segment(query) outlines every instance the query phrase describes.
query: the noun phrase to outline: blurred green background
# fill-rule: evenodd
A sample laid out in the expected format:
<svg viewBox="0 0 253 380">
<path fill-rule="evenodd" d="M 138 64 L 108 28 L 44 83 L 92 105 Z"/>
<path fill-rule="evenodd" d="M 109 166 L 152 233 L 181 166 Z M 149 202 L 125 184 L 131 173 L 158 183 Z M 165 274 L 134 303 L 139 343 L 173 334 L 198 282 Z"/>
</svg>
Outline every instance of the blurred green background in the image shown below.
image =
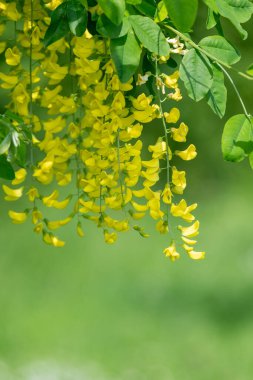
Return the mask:
<svg viewBox="0 0 253 380">
<path fill-rule="evenodd" d="M 230 164 L 223 161 L 220 146 L 221 133 L 224 122 L 219 120 L 204 103 L 198 104 L 185 99 L 183 113 L 183 118 L 191 128 L 190 140 L 197 145 L 198 157 L 186 167 L 188 174 L 188 199 L 199 202 L 198 217 L 201 222 L 201 233 L 198 246 L 208 251 L 206 261 L 192 262 L 185 257 L 173 264 L 163 256 L 162 251 L 167 244 L 166 238 L 154 234 L 147 240 L 142 239 L 134 233 L 123 234 L 115 246 L 105 246 L 100 232 L 87 225 L 85 239 L 78 239 L 71 228 L 65 229 L 64 236 L 69 243 L 63 249 L 59 250 L 46 246 L 33 234 L 29 225 L 13 226 L 6 216 L 8 205 L 1 201 L 0 235 L 1 239 L 0 272 L 0 380 L 163 380 L 211 380 L 215 379 L 253 380 L 252 342 L 253 336 L 253 174 L 247 162 L 239 164 Z M 243 43 L 235 30 L 225 23 L 225 28 L 232 41 L 239 45 L 244 59 L 239 67 L 244 68 L 252 62 L 253 31 L 252 22 L 248 26 L 250 37 Z M 234 76 L 248 108 L 252 110 L 253 84 Z M 231 88 L 226 119 L 236 113 L 241 113 L 240 105 Z M 200 16 L 197 24 L 204 24 L 205 10 Z M 156 139 L 151 128 L 148 135 Z M 148 229 L 152 230 L 151 223 L 147 222 Z"/>
</svg>

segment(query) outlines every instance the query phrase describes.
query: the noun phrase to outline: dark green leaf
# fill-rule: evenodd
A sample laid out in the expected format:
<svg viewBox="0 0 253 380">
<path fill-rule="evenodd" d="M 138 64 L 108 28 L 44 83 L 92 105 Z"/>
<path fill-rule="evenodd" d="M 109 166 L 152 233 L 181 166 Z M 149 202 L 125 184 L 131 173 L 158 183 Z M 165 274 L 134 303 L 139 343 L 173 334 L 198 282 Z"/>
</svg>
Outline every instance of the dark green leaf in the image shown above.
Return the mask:
<svg viewBox="0 0 253 380">
<path fill-rule="evenodd" d="M 138 38 L 145 48 L 146 48 L 151 52 L 161 56 L 165 56 L 169 55 L 169 45 L 166 39 L 159 26 L 152 20 L 150 18 L 138 15 L 133 15 L 129 17 L 129 19 L 131 24 Z"/>
<path fill-rule="evenodd" d="M 15 158 L 18 165 L 22 167 L 26 167 L 25 166 L 27 162 L 27 145 L 22 141 L 21 141 L 19 146 L 16 149 L 15 154 Z"/>
<path fill-rule="evenodd" d="M 81 37 L 84 33 L 87 27 L 87 11 L 85 7 L 77 0 L 69 0 L 71 1 L 67 1 L 67 9 L 66 9 L 69 28 L 72 33 L 76 36 Z"/>
<path fill-rule="evenodd" d="M 226 110 L 227 94 L 227 90 L 224 84 L 224 76 L 223 72 L 214 65 L 213 66 L 213 82 L 211 87 L 206 97 L 207 97 L 207 101 L 209 105 L 217 115 L 221 118 L 224 116 Z"/>
<path fill-rule="evenodd" d="M 178 29 L 183 32 L 187 32 L 190 31 L 195 21 L 197 15 L 198 5 L 198 0 L 163 0 L 167 8 L 169 16 L 171 19 L 173 23 L 177 28 Z"/>
<path fill-rule="evenodd" d="M 200 41 L 199 46 L 209 53 L 214 57 L 223 62 L 229 65 L 231 65 L 239 61 L 241 57 L 239 52 L 223 37 L 218 35 L 212 35 L 214 36 L 209 36 L 204 38 Z"/>
<path fill-rule="evenodd" d="M 45 46 L 48 46 L 60 39 L 66 36 L 70 30 L 66 12 L 67 4 L 66 2 L 65 2 L 61 4 L 52 12 L 51 17 L 51 22 L 49 27 L 46 32 L 44 39 L 44 42 Z"/>
<path fill-rule="evenodd" d="M 111 55 L 117 71 L 120 81 L 124 83 L 128 81 L 136 71 L 139 65 L 141 53 L 141 49 L 133 31 L 131 28 L 126 36 L 116 39 L 111 40 L 111 44 L 110 47 L 111 51 Z"/>
<path fill-rule="evenodd" d="M 225 160 L 235 162 L 240 162 L 246 157 L 249 152 L 247 154 L 245 147 L 253 142 L 253 132 L 252 123 L 244 114 L 240 114 L 232 117 L 227 122 L 224 128 L 222 139 L 222 149 L 223 155 Z"/>
<path fill-rule="evenodd" d="M 187 52 L 182 61 L 180 67 L 180 77 L 183 81 L 188 93 L 189 97 L 198 102 L 207 94 L 211 87 L 213 82 L 212 75 L 212 71 L 210 65 L 210 63 L 205 56 L 198 52 L 194 49 Z"/>
<path fill-rule="evenodd" d="M 139 4 L 141 5 L 136 5 L 135 7 L 138 11 L 144 15 L 149 17 L 154 18 L 156 11 L 156 5 L 154 1 L 152 0 L 144 0 Z"/>
<path fill-rule="evenodd" d="M 104 12 L 105 14 L 114 24 L 119 25 L 122 21 L 124 16 L 125 8 L 125 0 L 109 0 L 111 1 L 105 0 L 98 0 L 98 3 Z"/>
<path fill-rule="evenodd" d="M 9 110 L 8 109 L 5 113 L 5 116 L 12 120 L 16 121 L 21 124 L 25 123 L 24 122 L 22 118 L 18 115 Z"/>
<path fill-rule="evenodd" d="M 127 34 L 130 27 L 130 22 L 129 24 L 128 18 L 124 17 L 122 23 L 118 25 L 116 25 L 109 20 L 103 13 L 98 19 L 96 28 L 98 33 L 107 38 L 118 38 L 123 36 Z"/>
<path fill-rule="evenodd" d="M 11 164 L 7 161 L 7 157 L 5 155 L 1 155 L 0 158 L 0 178 L 8 180 L 13 180 L 15 177 L 15 173 L 13 169 Z"/>
<path fill-rule="evenodd" d="M 136 5 L 141 4 L 142 0 L 126 0 L 126 3 L 129 4 Z"/>
</svg>

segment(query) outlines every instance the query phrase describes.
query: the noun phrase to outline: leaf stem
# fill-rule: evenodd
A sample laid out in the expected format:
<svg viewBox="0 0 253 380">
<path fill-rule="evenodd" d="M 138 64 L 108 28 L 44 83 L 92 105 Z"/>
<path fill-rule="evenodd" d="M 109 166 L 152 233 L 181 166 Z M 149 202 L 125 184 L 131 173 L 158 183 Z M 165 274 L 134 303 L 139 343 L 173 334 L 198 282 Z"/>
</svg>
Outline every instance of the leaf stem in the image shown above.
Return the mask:
<svg viewBox="0 0 253 380">
<path fill-rule="evenodd" d="M 167 25 L 164 25 L 162 26 L 170 30 L 177 35 L 186 42 L 194 48 L 205 55 L 206 56 L 213 61 L 218 64 L 218 63 L 223 66 L 235 72 L 239 75 L 249 80 L 253 80 L 253 77 L 250 76 L 243 72 L 237 70 L 230 65 L 229 65 L 211 54 L 204 49 L 202 48 L 188 37 L 183 34 L 176 29 L 171 26 Z"/>
<path fill-rule="evenodd" d="M 250 116 L 250 115 L 247 111 L 246 107 L 238 90 L 232 78 L 229 74 L 224 68 L 222 65 L 217 62 L 216 61 L 217 66 L 221 69 L 228 79 L 232 85 L 239 100 L 242 106 L 245 115 L 248 119 Z"/>
</svg>

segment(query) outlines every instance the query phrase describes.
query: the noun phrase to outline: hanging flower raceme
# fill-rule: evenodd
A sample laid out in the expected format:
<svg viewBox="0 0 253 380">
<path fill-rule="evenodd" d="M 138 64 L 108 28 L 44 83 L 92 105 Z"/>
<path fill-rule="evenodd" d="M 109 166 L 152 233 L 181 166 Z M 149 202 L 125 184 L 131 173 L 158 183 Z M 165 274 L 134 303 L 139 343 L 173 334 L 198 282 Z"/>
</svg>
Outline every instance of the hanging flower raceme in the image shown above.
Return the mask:
<svg viewBox="0 0 253 380">
<path fill-rule="evenodd" d="M 163 253 L 173 261 L 179 258 L 182 250 L 192 259 L 202 259 L 205 253 L 195 251 L 196 240 L 192 239 L 198 235 L 199 224 L 192 212 L 197 208 L 196 204 L 188 205 L 183 196 L 187 182 L 183 162 L 194 159 L 197 155 L 195 146 L 187 143 L 188 126 L 180 120 L 180 111 L 174 104 L 182 99 L 178 84 L 179 74 L 176 70 L 169 75 L 162 72 L 160 67 L 169 57 L 149 56 L 155 70 L 132 77 L 124 83 L 120 81 L 111 57 L 107 38 L 90 34 L 87 29 L 80 37 L 67 35 L 45 47 L 43 40 L 49 24 L 49 13 L 61 5 L 63 1 L 51 1 L 25 0 L 23 7 L 17 9 L 14 3 L 0 1 L 0 9 L 8 24 L 17 22 L 16 38 L 7 42 L 0 41 L 0 46 L 5 57 L 5 72 L 0 74 L 0 86 L 9 100 L 6 107 L 14 114 L 22 118 L 31 135 L 30 162 L 17 170 L 11 184 L 3 184 L 2 188 L 5 200 L 16 204 L 22 199 L 25 209 L 12 205 L 9 215 L 14 224 L 21 224 L 30 218 L 33 224 L 34 232 L 41 236 L 44 242 L 55 247 L 62 247 L 66 243 L 57 237 L 57 231 L 70 223 L 75 223 L 77 234 L 82 238 L 85 234 L 85 225 L 90 221 L 102 230 L 105 242 L 112 245 L 117 239 L 119 233 L 134 229 L 143 237 L 149 236 L 139 224 L 139 220 L 149 215 L 155 222 L 157 232 L 168 235 L 168 246 Z M 142 136 L 143 129 L 155 120 L 161 129 L 161 137 L 151 145 L 145 146 Z M 145 87 L 135 87 L 145 85 L 151 79 L 155 84 L 155 94 L 149 95 Z M 184 48 L 177 39 L 172 41 L 175 53 L 182 54 Z M 58 220 L 50 220 L 50 209 L 59 210 Z M 96 7 L 89 10 L 93 16 L 101 14 L 101 9 Z M 177 237 L 173 231 L 173 219 L 178 220 Z"/>
</svg>

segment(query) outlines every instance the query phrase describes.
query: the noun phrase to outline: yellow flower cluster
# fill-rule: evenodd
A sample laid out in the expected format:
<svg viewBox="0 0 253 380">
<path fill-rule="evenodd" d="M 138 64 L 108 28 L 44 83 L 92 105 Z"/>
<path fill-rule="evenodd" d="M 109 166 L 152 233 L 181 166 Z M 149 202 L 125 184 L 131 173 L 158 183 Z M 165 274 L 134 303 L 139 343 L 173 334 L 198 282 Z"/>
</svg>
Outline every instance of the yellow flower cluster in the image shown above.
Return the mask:
<svg viewBox="0 0 253 380">
<path fill-rule="evenodd" d="M 191 144 L 183 150 L 171 150 L 168 142 L 185 143 L 189 127 L 180 121 L 180 110 L 172 107 L 168 112 L 163 111 L 161 96 L 177 101 L 182 99 L 178 84 L 179 75 L 177 71 L 170 75 L 155 75 L 159 101 L 144 93 L 133 96 L 134 78 L 124 84 L 120 82 L 111 59 L 106 39 L 92 36 L 87 30 L 83 36 L 60 40 L 45 48 L 42 41 L 50 21 L 47 10 L 54 10 L 62 1 L 51 1 L 25 0 L 22 14 L 18 12 L 15 2 L 0 1 L 0 11 L 7 20 L 6 25 L 18 21 L 22 27 L 16 31 L 16 39 L 7 44 L 0 40 L 0 50 L 5 56 L 6 68 L 5 73 L 0 73 L 0 86 L 10 98 L 8 107 L 23 118 L 26 124 L 31 126 L 33 137 L 30 165 L 17 171 L 12 186 L 5 183 L 2 187 L 6 201 L 17 201 L 24 197 L 28 207 L 21 211 L 10 210 L 9 215 L 14 223 L 19 224 L 31 217 L 35 232 L 41 235 L 45 243 L 60 248 L 66 243 L 55 236 L 55 231 L 76 219 L 76 232 L 80 237 L 84 236 L 85 222 L 90 220 L 103 230 L 105 242 L 111 244 L 116 241 L 118 233 L 134 229 L 144 237 L 148 236 L 136 222 L 148 214 L 156 221 L 156 230 L 163 234 L 171 233 L 170 217 L 180 218 L 191 226 L 177 226 L 181 236 L 181 246 L 191 259 L 202 259 L 205 252 L 196 252 L 193 248 L 197 241 L 191 239 L 198 235 L 199 225 L 192 213 L 197 204 L 189 205 L 181 197 L 186 187 L 186 173 L 170 163 L 176 157 L 189 161 L 197 156 L 195 146 Z M 149 159 L 143 160 L 143 143 L 141 136 L 144 124 L 151 123 L 155 118 L 163 126 L 165 135 L 148 147 Z M 176 247 L 177 242 L 173 238 L 169 247 L 163 251 L 173 261 L 180 257 Z M 64 216 L 57 220 L 50 220 L 45 215 L 47 208 L 63 210 Z M 164 169 L 167 175 L 166 183 L 162 186 Z M 139 85 L 146 82 L 139 77 Z"/>
</svg>

